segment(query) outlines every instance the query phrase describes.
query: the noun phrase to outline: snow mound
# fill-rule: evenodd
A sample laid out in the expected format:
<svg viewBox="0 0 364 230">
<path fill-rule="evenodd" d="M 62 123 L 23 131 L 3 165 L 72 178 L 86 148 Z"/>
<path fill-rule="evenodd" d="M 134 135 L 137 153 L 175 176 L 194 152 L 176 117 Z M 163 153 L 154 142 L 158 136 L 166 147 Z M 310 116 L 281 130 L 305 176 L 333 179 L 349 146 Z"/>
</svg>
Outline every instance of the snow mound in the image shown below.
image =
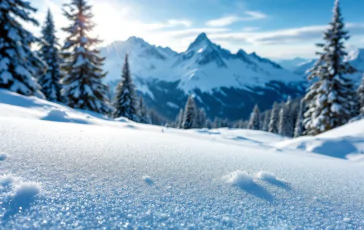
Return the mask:
<svg viewBox="0 0 364 230">
<path fill-rule="evenodd" d="M 2 218 L 2 222 L 6 223 L 15 215 L 24 211 L 30 208 L 32 203 L 34 202 L 37 196 L 41 191 L 41 187 L 39 183 L 33 182 L 23 182 L 19 179 L 13 176 L 9 175 L 1 178 L 1 182 L 4 184 L 10 185 L 13 187 L 13 191 L 5 197 L 5 202 L 3 202 L 3 209 L 6 210 Z"/>
<path fill-rule="evenodd" d="M 361 160 L 360 155 L 364 156 L 364 120 L 359 120 L 345 125 L 321 134 L 316 136 L 305 136 L 285 141 L 280 142 L 275 144 L 276 147 L 290 149 L 296 149 L 320 154 L 332 157 L 343 159 L 347 159 L 352 161 Z"/>
<path fill-rule="evenodd" d="M 3 161 L 7 159 L 8 158 L 8 154 L 4 153 L 0 153 L 0 161 Z"/>
<path fill-rule="evenodd" d="M 264 181 L 276 186 L 288 189 L 290 188 L 289 183 L 282 179 L 276 177 L 273 173 L 265 171 L 260 171 L 255 175 L 255 179 L 256 178 L 260 180 Z"/>
<path fill-rule="evenodd" d="M 237 170 L 225 176 L 224 177 L 227 183 L 228 183 L 234 186 L 240 187 L 244 187 L 252 185 L 254 183 L 253 178 L 253 177 L 249 175 L 246 171 Z"/>
<path fill-rule="evenodd" d="M 83 124 L 87 124 L 89 123 L 86 119 L 90 119 L 90 116 L 85 117 L 85 119 L 80 119 L 71 118 L 68 114 L 68 113 L 62 110 L 58 109 L 53 109 L 48 112 L 48 113 L 42 120 L 52 121 L 59 122 L 69 122 Z"/>
<path fill-rule="evenodd" d="M 20 182 L 15 188 L 15 192 L 13 198 L 13 202 L 20 203 L 26 201 L 26 202 L 33 198 L 38 194 L 40 193 L 41 189 L 40 184 L 35 182 Z"/>
<path fill-rule="evenodd" d="M 231 184 L 233 186 L 237 187 L 241 189 L 247 193 L 258 198 L 265 200 L 269 202 L 272 202 L 274 198 L 271 193 L 262 186 L 258 184 L 254 181 L 254 178 L 245 171 L 237 170 L 224 177 L 227 183 Z"/>
<path fill-rule="evenodd" d="M 151 185 L 155 184 L 154 183 L 154 182 L 150 176 L 146 175 L 143 176 L 143 180 L 146 184 Z"/>
<path fill-rule="evenodd" d="M 13 186 L 11 185 L 16 184 L 19 180 L 18 178 L 11 174 L 6 174 L 1 177 L 0 178 L 0 183 L 4 186 Z"/>
</svg>

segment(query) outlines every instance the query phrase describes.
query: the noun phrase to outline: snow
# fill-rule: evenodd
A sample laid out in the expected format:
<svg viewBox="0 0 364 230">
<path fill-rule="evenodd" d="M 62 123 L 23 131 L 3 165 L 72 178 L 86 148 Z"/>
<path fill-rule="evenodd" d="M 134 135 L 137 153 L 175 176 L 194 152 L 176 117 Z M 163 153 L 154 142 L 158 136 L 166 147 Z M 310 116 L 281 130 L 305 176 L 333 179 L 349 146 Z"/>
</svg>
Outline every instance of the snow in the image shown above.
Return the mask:
<svg viewBox="0 0 364 230">
<path fill-rule="evenodd" d="M 91 112 L 72 109 L 60 104 L 48 102 L 38 98 L 22 96 L 0 89 L 0 151 L 10 156 L 0 163 L 0 207 L 1 228 L 8 229 L 52 229 L 56 228 L 71 229 L 147 229 L 230 229 L 364 229 L 364 213 L 362 208 L 364 203 L 364 170 L 362 162 L 346 160 L 308 152 L 303 149 L 275 147 L 284 142 L 292 142 L 299 139 L 287 139 L 274 134 L 259 131 L 232 129 L 204 130 L 177 130 L 172 128 L 164 129 L 150 125 L 138 124 L 125 119 L 121 123 Z M 319 135 L 320 139 L 337 139 L 348 137 L 357 149 L 363 148 L 364 121 L 356 121 L 338 129 Z M 66 122 L 43 120 L 49 114 L 71 118 Z M 73 121 L 75 117 L 89 122 L 83 124 Z"/>
<path fill-rule="evenodd" d="M 364 156 L 364 120 L 359 120 L 338 128 L 324 133 L 316 136 L 306 136 L 293 139 L 289 140 L 282 141 L 275 144 L 276 147 L 288 149 L 295 149 L 302 150 L 342 159 L 347 159 L 353 161 L 361 161 Z"/>
<path fill-rule="evenodd" d="M 252 176 L 248 175 L 249 174 L 245 171 L 237 170 L 224 177 L 226 180 L 226 182 L 234 186 L 240 187 L 244 187 L 249 186 L 254 183 Z"/>
<path fill-rule="evenodd" d="M 149 44 L 142 39 L 133 37 L 123 42 L 115 42 L 101 49 L 101 55 L 106 58 L 104 68 L 110 74 L 104 79 L 106 83 L 113 83 L 120 78 L 122 64 L 126 53 L 128 53 L 131 73 L 134 78 L 141 81 L 137 85 L 138 89 L 148 81 L 158 80 L 168 82 L 175 82 L 180 81 L 178 87 L 187 94 L 192 90 L 197 88 L 203 92 L 211 92 L 222 87 L 245 89 L 249 89 L 249 86 L 257 86 L 266 87 L 266 83 L 273 81 L 278 81 L 286 83 L 297 83 L 305 79 L 301 76 L 295 74 L 288 70 L 280 68 L 265 59 L 258 58 L 247 55 L 243 59 L 237 54 L 233 54 L 210 41 L 206 36 L 202 34 L 195 40 L 185 52 L 165 52 L 165 48 L 158 47 Z M 143 88 L 141 90 L 149 93 L 147 89 Z"/>
<path fill-rule="evenodd" d="M 6 153 L 0 153 L 0 161 L 4 161 L 8 156 Z"/>
<path fill-rule="evenodd" d="M 151 177 L 147 175 L 144 175 L 143 177 L 143 181 L 149 185 L 152 185 L 154 183 Z"/>
</svg>

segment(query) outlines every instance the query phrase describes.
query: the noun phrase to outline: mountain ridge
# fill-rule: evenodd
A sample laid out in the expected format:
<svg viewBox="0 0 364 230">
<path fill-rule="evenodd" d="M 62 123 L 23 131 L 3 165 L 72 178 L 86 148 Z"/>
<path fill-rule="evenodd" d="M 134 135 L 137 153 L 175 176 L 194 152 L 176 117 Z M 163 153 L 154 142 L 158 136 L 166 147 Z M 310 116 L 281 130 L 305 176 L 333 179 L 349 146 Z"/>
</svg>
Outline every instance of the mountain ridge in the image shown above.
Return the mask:
<svg viewBox="0 0 364 230">
<path fill-rule="evenodd" d="M 105 68 L 109 73 L 104 81 L 113 89 L 120 79 L 121 71 L 125 54 L 128 53 L 130 67 L 134 82 L 139 93 L 145 98 L 147 105 L 172 120 L 181 108 L 183 108 L 188 95 L 194 93 L 198 105 L 206 110 L 208 116 L 212 119 L 217 116 L 233 120 L 247 118 L 253 106 L 258 103 L 263 110 L 270 107 L 274 101 L 281 101 L 289 96 L 296 97 L 302 94 L 303 77 L 285 69 L 277 63 L 269 59 L 260 56 L 254 52 L 250 54 L 241 49 L 234 53 L 212 42 L 205 33 L 200 33 L 184 52 L 175 52 L 171 48 L 152 45 L 141 38 L 131 37 L 124 41 L 114 42 L 101 49 L 101 55 L 106 57 Z"/>
</svg>

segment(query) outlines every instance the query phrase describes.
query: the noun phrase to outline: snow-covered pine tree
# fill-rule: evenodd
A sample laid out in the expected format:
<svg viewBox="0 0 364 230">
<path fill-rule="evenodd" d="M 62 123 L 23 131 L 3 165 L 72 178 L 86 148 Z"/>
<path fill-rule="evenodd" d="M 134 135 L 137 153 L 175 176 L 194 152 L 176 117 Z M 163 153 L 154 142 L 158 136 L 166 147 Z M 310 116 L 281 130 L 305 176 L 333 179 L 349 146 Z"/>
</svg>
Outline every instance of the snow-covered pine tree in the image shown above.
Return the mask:
<svg viewBox="0 0 364 230">
<path fill-rule="evenodd" d="M 52 14 L 49 9 L 48 11 L 45 23 L 42 29 L 42 39 L 40 51 L 40 56 L 45 62 L 48 66 L 47 72 L 39 77 L 38 81 L 41 86 L 43 94 L 44 94 L 47 100 L 54 101 L 62 102 L 64 101 L 61 95 L 61 91 L 62 87 L 60 83 L 60 79 L 62 78 L 62 73 L 60 69 L 61 60 L 58 47 L 58 40 L 55 34 L 56 32 Z"/>
<path fill-rule="evenodd" d="M 151 123 L 149 114 L 147 108 L 145 104 L 142 96 L 139 97 L 139 102 L 138 104 L 139 108 L 139 112 L 140 122 L 145 124 L 149 124 Z"/>
<path fill-rule="evenodd" d="M 324 51 L 316 53 L 320 56 L 318 60 L 310 71 L 309 80 L 318 78 L 318 81 L 314 82 L 309 89 L 305 97 L 305 102 L 308 109 L 305 113 L 305 122 L 306 134 L 312 135 L 316 135 L 342 125 L 346 123 L 351 117 L 355 108 L 355 100 L 354 102 L 355 93 L 352 82 L 344 75 L 354 73 L 355 69 L 348 63 L 344 61 L 344 57 L 348 54 L 345 52 L 344 41 L 349 40 L 348 32 L 344 30 L 344 24 L 339 5 L 339 0 L 336 0 L 333 12 L 333 18 L 328 29 L 324 34 L 325 43 L 317 44 Z"/>
<path fill-rule="evenodd" d="M 38 27 L 38 22 L 30 15 L 36 11 L 36 9 L 32 7 L 28 1 L 18 0 L 1 0 L 0 3 L 0 88 L 4 88 L 14 92 L 28 96 L 29 95 L 35 95 L 40 97 L 44 97 L 40 90 L 40 87 L 36 79 L 38 74 L 43 74 L 46 69 L 46 64 L 37 56 L 36 52 L 32 51 L 30 47 L 32 44 L 40 41 L 31 33 L 22 27 L 24 23 L 30 23 Z"/>
<path fill-rule="evenodd" d="M 303 118 L 305 104 L 304 106 L 304 102 L 303 98 L 300 102 L 300 106 L 299 109 L 297 116 L 296 125 L 295 123 L 294 137 L 297 137 L 302 136 L 302 135 L 304 131 Z"/>
<path fill-rule="evenodd" d="M 222 122 L 220 118 L 216 117 L 215 118 L 213 124 L 213 128 L 221 128 L 222 126 L 221 122 L 222 124 Z"/>
<path fill-rule="evenodd" d="M 206 126 L 206 122 L 207 118 L 205 111 L 203 108 L 199 108 L 201 109 L 198 109 L 197 114 L 198 114 L 197 119 L 197 128 L 204 128 Z"/>
<path fill-rule="evenodd" d="M 360 86 L 359 85 L 358 91 L 359 107 L 360 115 L 364 116 L 364 73 L 363 75 Z"/>
<path fill-rule="evenodd" d="M 265 114 L 263 123 L 262 128 L 263 131 L 268 131 L 269 123 L 270 122 L 271 110 L 268 110 L 264 112 Z"/>
<path fill-rule="evenodd" d="M 213 128 L 213 124 L 211 120 L 209 118 L 208 120 L 207 118 L 206 123 L 205 125 L 207 129 L 212 129 Z"/>
<path fill-rule="evenodd" d="M 100 41 L 99 39 L 91 38 L 89 34 L 95 25 L 92 21 L 93 15 L 91 11 L 92 7 L 83 0 L 72 0 L 71 3 L 65 5 L 63 12 L 67 19 L 71 21 L 70 25 L 63 29 L 68 35 L 63 50 L 65 76 L 60 80 L 63 85 L 62 93 L 65 97 L 67 102 L 70 107 L 84 109 L 100 113 L 110 114 L 112 110 L 108 102 L 107 97 L 108 87 L 101 82 L 106 75 L 101 68 L 105 59 L 100 57 L 100 52 L 95 47 Z"/>
<path fill-rule="evenodd" d="M 176 128 L 177 128 L 181 129 L 182 127 L 183 120 L 184 114 L 184 112 L 182 108 L 181 108 L 179 113 L 176 118 Z"/>
<path fill-rule="evenodd" d="M 222 120 L 221 121 L 221 127 L 222 127 L 226 128 L 229 127 L 229 121 L 226 119 Z"/>
<path fill-rule="evenodd" d="M 136 100 L 136 96 L 134 84 L 133 84 L 129 68 L 128 55 L 125 55 L 125 62 L 122 71 L 122 77 L 116 88 L 115 93 L 114 107 L 115 109 L 114 114 L 114 118 L 122 116 L 134 121 L 139 122 L 139 112 Z"/>
<path fill-rule="evenodd" d="M 292 137 L 294 132 L 294 123 L 293 114 L 291 110 L 291 99 L 289 98 L 287 102 L 283 105 L 282 106 L 279 113 L 279 118 L 278 133 L 283 136 Z"/>
<path fill-rule="evenodd" d="M 187 102 L 185 107 L 183 120 L 182 127 L 184 129 L 190 129 L 194 127 L 195 127 L 196 117 L 196 115 L 197 111 L 195 102 L 192 95 L 191 94 L 188 98 Z"/>
<path fill-rule="evenodd" d="M 268 127 L 268 131 L 274 133 L 278 133 L 279 117 L 279 106 L 277 102 L 274 102 L 273 107 L 271 111 L 270 119 Z"/>
<path fill-rule="evenodd" d="M 260 112 L 258 106 L 259 105 L 255 105 L 252 112 L 250 116 L 250 119 L 248 125 L 248 129 L 257 130 L 259 130 L 260 126 Z"/>
</svg>

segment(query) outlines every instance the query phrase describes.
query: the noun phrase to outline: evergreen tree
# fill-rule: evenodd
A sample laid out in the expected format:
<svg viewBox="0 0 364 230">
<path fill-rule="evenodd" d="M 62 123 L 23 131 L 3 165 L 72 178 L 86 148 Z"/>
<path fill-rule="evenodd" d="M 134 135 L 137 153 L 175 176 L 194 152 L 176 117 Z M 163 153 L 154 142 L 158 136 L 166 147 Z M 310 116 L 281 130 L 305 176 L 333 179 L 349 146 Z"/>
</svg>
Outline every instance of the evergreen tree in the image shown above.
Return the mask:
<svg viewBox="0 0 364 230">
<path fill-rule="evenodd" d="M 139 115 L 138 117 L 139 112 L 136 101 L 136 95 L 134 85 L 130 73 L 128 59 L 128 55 L 125 56 L 125 61 L 122 72 L 122 77 L 119 83 L 116 88 L 115 92 L 115 96 L 114 107 L 115 107 L 114 118 L 122 116 L 134 121 L 139 122 Z"/>
<path fill-rule="evenodd" d="M 364 116 L 364 73 L 363 75 L 360 86 L 359 85 L 358 91 L 359 107 L 360 115 Z"/>
<path fill-rule="evenodd" d="M 309 78 L 310 80 L 318 78 L 318 81 L 314 82 L 309 89 L 305 97 L 305 101 L 308 108 L 307 112 L 304 114 L 305 118 L 305 123 L 306 133 L 310 135 L 315 135 L 329 130 L 344 124 L 349 120 L 352 115 L 355 108 L 353 83 L 344 75 L 354 73 L 355 69 L 348 63 L 344 61 L 344 57 L 348 54 L 345 52 L 344 41 L 349 39 L 348 32 L 344 30 L 344 24 L 338 0 L 336 0 L 333 12 L 333 18 L 328 30 L 324 34 L 324 38 L 325 42 L 316 46 L 323 48 L 323 51 L 316 53 L 320 56 L 318 60 L 310 71 Z"/>
<path fill-rule="evenodd" d="M 262 128 L 263 131 L 268 131 L 269 127 L 270 118 L 271 114 L 271 110 L 268 110 L 263 113 L 265 114 L 263 123 Z"/>
<path fill-rule="evenodd" d="M 176 123 L 176 128 L 182 129 L 180 128 L 182 128 L 184 113 L 183 109 L 180 109 L 180 111 L 178 115 L 177 114 Z"/>
<path fill-rule="evenodd" d="M 212 129 L 213 128 L 213 124 L 209 118 L 208 120 L 207 118 L 206 123 L 205 125 L 207 129 Z"/>
<path fill-rule="evenodd" d="M 37 55 L 30 47 L 33 43 L 40 41 L 31 33 L 22 27 L 23 23 L 30 23 L 38 27 L 38 22 L 30 15 L 37 10 L 31 6 L 29 2 L 21 0 L 1 0 L 0 3 L 0 88 L 4 88 L 14 92 L 28 96 L 29 95 L 37 95 L 35 96 L 44 97 L 40 90 L 40 87 L 36 79 L 38 74 L 42 74 L 46 71 L 46 66 Z"/>
<path fill-rule="evenodd" d="M 62 102 L 61 89 L 60 79 L 62 78 L 62 74 L 60 69 L 61 59 L 59 53 L 58 45 L 58 40 L 55 34 L 55 28 L 53 18 L 49 9 L 44 26 L 42 29 L 42 40 L 40 51 L 40 57 L 45 61 L 48 66 L 47 72 L 39 77 L 39 84 L 41 85 L 42 91 L 46 98 L 51 101 L 55 101 Z"/>
<path fill-rule="evenodd" d="M 190 129 L 194 127 L 195 127 L 196 117 L 196 115 L 197 111 L 195 102 L 192 95 L 190 96 L 189 96 L 186 104 L 184 112 L 184 116 L 182 126 L 183 129 Z"/>
<path fill-rule="evenodd" d="M 197 112 L 197 116 L 196 121 L 197 121 L 196 128 L 204 128 L 206 126 L 206 122 L 207 118 L 205 111 L 203 108 L 199 108 Z"/>
<path fill-rule="evenodd" d="M 279 115 L 279 124 L 278 133 L 283 136 L 292 137 L 294 132 L 294 125 L 293 114 L 291 110 L 291 99 L 289 98 L 287 102 L 281 107 Z"/>
<path fill-rule="evenodd" d="M 150 117 L 151 121 L 151 124 L 155 125 L 164 126 L 166 123 L 167 125 L 167 120 L 163 117 L 157 112 L 155 110 L 151 109 L 149 112 Z"/>
<path fill-rule="evenodd" d="M 138 106 L 139 104 L 139 110 L 138 108 L 140 115 L 139 113 L 140 121 L 140 122 L 145 124 L 149 124 L 151 123 L 149 114 L 147 108 L 145 104 L 142 96 L 140 96 Z"/>
<path fill-rule="evenodd" d="M 302 135 L 304 131 L 303 121 L 304 107 L 304 100 L 301 100 L 298 115 L 297 113 L 297 118 L 295 126 L 294 135 L 294 137 L 297 137 L 302 136 Z"/>
<path fill-rule="evenodd" d="M 63 50 L 65 62 L 63 66 L 66 73 L 65 77 L 60 81 L 63 85 L 62 93 L 66 98 L 67 102 L 70 107 L 89 110 L 100 113 L 111 113 L 111 108 L 107 100 L 107 95 L 108 87 L 102 83 L 102 80 L 106 75 L 101 68 L 105 59 L 100 57 L 100 51 L 92 47 L 98 44 L 100 40 L 92 38 L 88 35 L 95 26 L 92 20 L 93 15 L 91 11 L 91 6 L 86 3 L 86 0 L 72 0 L 70 4 L 65 4 L 64 14 L 72 23 L 67 27 L 62 29 L 68 34 Z"/>
<path fill-rule="evenodd" d="M 228 128 L 229 127 L 229 123 L 227 119 L 225 119 L 221 121 L 221 127 Z"/>
<path fill-rule="evenodd" d="M 279 105 L 275 102 L 274 101 L 273 107 L 271 111 L 270 119 L 268 127 L 268 131 L 274 133 L 278 133 L 279 116 Z"/>
<path fill-rule="evenodd" d="M 260 126 L 260 113 L 259 109 L 257 105 L 256 104 L 250 116 L 250 119 L 248 125 L 248 129 L 257 130 L 259 130 Z"/>
<path fill-rule="evenodd" d="M 218 129 L 216 128 L 221 128 L 222 126 L 222 122 L 220 118 L 216 117 L 215 118 L 213 124 L 213 128 Z"/>
</svg>

